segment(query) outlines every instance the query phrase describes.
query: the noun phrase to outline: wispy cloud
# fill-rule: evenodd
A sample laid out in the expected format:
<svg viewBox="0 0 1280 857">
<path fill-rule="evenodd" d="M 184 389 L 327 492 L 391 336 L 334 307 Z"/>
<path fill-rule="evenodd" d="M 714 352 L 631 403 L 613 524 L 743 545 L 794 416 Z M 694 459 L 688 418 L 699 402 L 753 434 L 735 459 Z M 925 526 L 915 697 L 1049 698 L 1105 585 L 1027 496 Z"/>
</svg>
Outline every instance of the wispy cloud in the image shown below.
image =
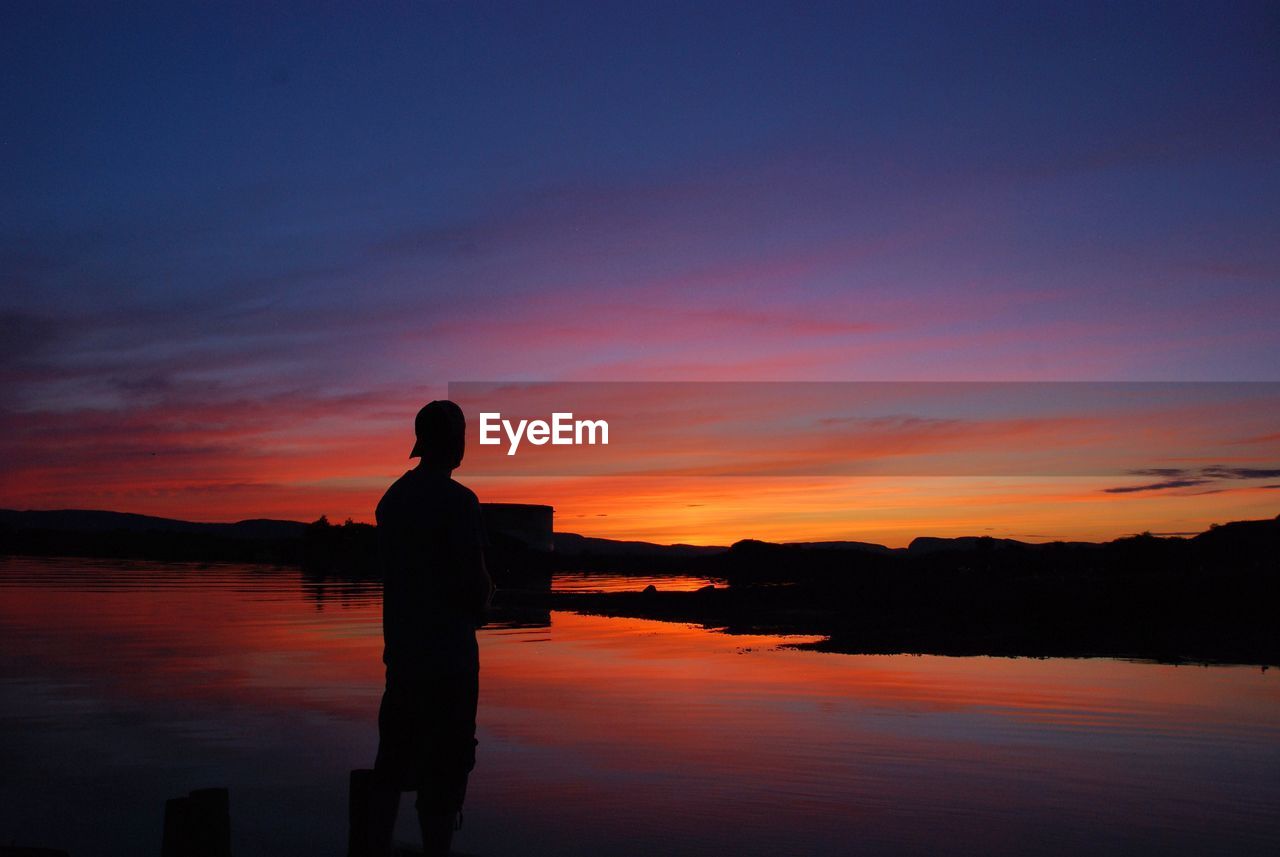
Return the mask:
<svg viewBox="0 0 1280 857">
<path fill-rule="evenodd" d="M 1206 477 L 1222 479 L 1263 479 L 1280 477 L 1280 469 L 1267 469 L 1234 467 L 1214 466 L 1201 469 L 1201 473 Z"/>
<path fill-rule="evenodd" d="M 1212 480 L 1200 479 L 1180 479 L 1134 486 L 1122 486 L 1103 489 L 1105 493 L 1120 494 L 1181 488 L 1195 486 L 1208 483 Z"/>
<path fill-rule="evenodd" d="M 1221 465 L 1212 465 L 1198 468 L 1148 468 L 1129 470 L 1129 476 L 1166 477 L 1163 481 L 1138 485 L 1118 486 L 1102 489 L 1104 493 L 1125 494 L 1185 488 L 1218 483 L 1222 481 L 1234 481 L 1264 479 L 1280 477 L 1280 469 L 1266 468 L 1233 467 Z M 1198 494 L 1218 493 L 1222 488 L 1208 491 L 1194 492 Z M 1268 485 L 1255 487 L 1277 487 Z"/>
</svg>

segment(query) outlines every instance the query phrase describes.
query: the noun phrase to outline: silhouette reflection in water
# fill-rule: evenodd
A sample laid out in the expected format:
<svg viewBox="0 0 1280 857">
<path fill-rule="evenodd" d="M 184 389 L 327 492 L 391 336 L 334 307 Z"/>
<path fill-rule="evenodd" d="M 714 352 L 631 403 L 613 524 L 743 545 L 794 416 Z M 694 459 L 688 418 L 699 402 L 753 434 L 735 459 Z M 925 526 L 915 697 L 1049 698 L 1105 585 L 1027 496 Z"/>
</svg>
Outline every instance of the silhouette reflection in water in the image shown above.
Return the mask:
<svg viewBox="0 0 1280 857">
<path fill-rule="evenodd" d="M 469 774 L 474 766 L 479 660 L 475 631 L 481 625 L 494 589 L 485 565 L 479 503 L 474 493 L 450 477 L 464 456 L 465 417 L 455 403 L 437 399 L 421 409 L 415 421 L 416 443 L 410 455 L 421 459 L 418 467 L 405 473 L 387 490 L 376 510 L 378 542 L 384 580 L 383 623 L 386 685 L 378 717 L 379 744 L 369 791 L 368 854 L 388 855 L 401 791 L 413 791 L 426 855 L 449 854 L 453 832 L 460 823 Z"/>
</svg>

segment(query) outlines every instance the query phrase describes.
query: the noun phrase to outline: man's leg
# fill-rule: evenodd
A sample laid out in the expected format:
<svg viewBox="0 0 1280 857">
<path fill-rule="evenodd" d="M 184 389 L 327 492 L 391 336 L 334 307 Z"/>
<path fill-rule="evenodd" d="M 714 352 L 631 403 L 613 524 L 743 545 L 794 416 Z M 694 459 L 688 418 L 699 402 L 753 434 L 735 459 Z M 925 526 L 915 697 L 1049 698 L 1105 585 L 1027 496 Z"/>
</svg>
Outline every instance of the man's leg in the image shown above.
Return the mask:
<svg viewBox="0 0 1280 857">
<path fill-rule="evenodd" d="M 383 857 L 391 853 L 392 841 L 401 793 L 398 787 L 384 781 L 375 773 L 369 792 L 368 801 L 368 845 L 370 857 Z"/>
<path fill-rule="evenodd" d="M 424 857 L 445 857 L 450 854 L 453 833 L 456 827 L 457 813 L 453 812 L 442 814 L 422 805 L 420 801 L 417 805 L 418 817 L 422 840 Z"/>
<path fill-rule="evenodd" d="M 469 775 L 475 764 L 475 725 L 478 694 L 478 676 L 474 673 L 448 677 L 439 683 L 435 715 L 436 752 L 434 763 L 425 771 L 416 802 L 425 855 L 449 855 L 453 832 L 457 828 L 466 795 Z"/>
<path fill-rule="evenodd" d="M 413 714 L 409 697 L 402 686 L 392 682 L 389 676 L 378 713 L 379 744 L 368 796 L 368 844 L 370 857 L 385 857 L 391 853 L 394 830 L 401 794 L 401 786 L 406 777 L 407 769 L 412 763 L 412 744 L 408 726 Z"/>
</svg>

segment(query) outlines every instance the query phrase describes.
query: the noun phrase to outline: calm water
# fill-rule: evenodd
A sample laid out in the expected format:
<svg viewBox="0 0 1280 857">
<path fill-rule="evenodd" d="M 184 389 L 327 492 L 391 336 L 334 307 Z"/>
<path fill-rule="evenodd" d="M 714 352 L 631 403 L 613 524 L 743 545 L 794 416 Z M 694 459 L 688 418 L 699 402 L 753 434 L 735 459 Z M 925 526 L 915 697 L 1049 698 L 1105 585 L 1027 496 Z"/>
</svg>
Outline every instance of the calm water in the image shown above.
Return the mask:
<svg viewBox="0 0 1280 857">
<path fill-rule="evenodd" d="M 458 850 L 482 855 L 1280 854 L 1280 673 L 1248 668 L 1175 667 L 1100 660 L 1024 660 L 844 656 L 789 650 L 780 638 L 728 636 L 679 625 L 551 613 L 548 626 L 483 631 L 480 752 Z M 374 585 L 319 585 L 292 571 L 0 559 L 0 841 L 61 846 L 77 857 L 158 854 L 164 799 L 210 784 L 230 786 L 236 855 L 341 855 L 345 851 L 347 771 L 371 762 L 381 684 L 378 591 Z M 558 581 L 563 588 L 592 588 L 578 577 Z M 412 836 L 412 813 L 404 812 L 401 835 Z"/>
</svg>

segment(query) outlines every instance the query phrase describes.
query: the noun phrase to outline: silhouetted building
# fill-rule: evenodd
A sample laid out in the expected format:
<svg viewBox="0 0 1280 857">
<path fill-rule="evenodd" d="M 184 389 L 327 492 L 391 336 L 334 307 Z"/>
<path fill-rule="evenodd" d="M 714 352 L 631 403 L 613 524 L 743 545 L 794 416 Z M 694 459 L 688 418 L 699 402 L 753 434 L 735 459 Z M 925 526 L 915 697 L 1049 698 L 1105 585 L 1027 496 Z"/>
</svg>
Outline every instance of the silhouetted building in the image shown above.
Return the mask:
<svg viewBox="0 0 1280 857">
<path fill-rule="evenodd" d="M 512 540 L 529 550 L 548 553 L 554 549 L 553 528 L 553 507 L 548 505 L 497 503 L 482 503 L 481 508 L 484 525 L 490 540 L 504 541 Z"/>
</svg>

